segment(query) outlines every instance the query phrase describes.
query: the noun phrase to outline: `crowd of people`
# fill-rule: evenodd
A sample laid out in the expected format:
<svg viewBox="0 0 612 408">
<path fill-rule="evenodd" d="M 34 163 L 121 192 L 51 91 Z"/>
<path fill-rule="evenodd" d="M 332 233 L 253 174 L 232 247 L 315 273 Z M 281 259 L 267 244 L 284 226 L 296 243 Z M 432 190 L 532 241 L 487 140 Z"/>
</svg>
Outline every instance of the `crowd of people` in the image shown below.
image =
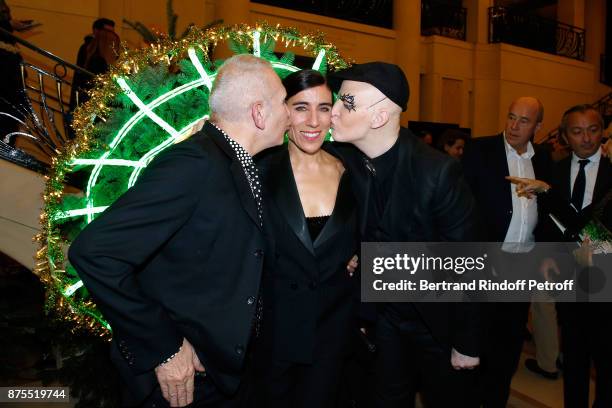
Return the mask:
<svg viewBox="0 0 612 408">
<path fill-rule="evenodd" d="M 367 304 L 359 302 L 358 254 L 361 241 L 392 242 L 489 241 L 515 245 L 505 252 L 503 266 L 510 274 L 515 261 L 529 256 L 529 244 L 541 239 L 565 241 L 569 234 L 554 237 L 554 228 L 547 229 L 547 214 L 553 212 L 576 232 L 593 208 L 612 204 L 612 163 L 602 153 L 603 121 L 598 111 L 585 104 L 570 108 L 561 118 L 561 134 L 573 153 L 555 165 L 547 152 L 531 142 L 543 121 L 544 107 L 536 97 L 518 97 L 509 107 L 505 129 L 499 134 L 470 141 L 453 132 L 443 139 L 449 155 L 436 151 L 400 125 L 400 114 L 406 110 L 410 91 L 406 78 L 399 66 L 382 62 L 360 63 L 326 77 L 313 70 L 297 71 L 281 81 L 267 62 L 248 54 L 230 57 L 219 70 L 210 97 L 211 116 L 201 131 L 159 155 L 130 190 L 81 232 L 72 245 L 68 257 L 113 328 L 112 356 L 123 378 L 125 406 L 314 407 L 359 406 L 370 407 L 414 407 L 417 392 L 426 407 L 505 407 L 521 353 L 529 303 L 397 303 Z M 591 357 L 597 369 L 595 407 L 612 406 L 611 355 L 605 344 L 611 326 L 604 324 L 611 308 L 604 304 L 566 304 L 560 307 L 567 407 L 587 407 Z M 362 340 L 374 346 L 358 373 L 345 370 Z M 362 389 L 343 386 L 347 381 L 358 381 Z M 461 163 L 452 152 L 466 148 Z M 335 142 L 323 142 L 330 128 Z M 280 145 L 286 132 L 289 143 Z"/>
</svg>

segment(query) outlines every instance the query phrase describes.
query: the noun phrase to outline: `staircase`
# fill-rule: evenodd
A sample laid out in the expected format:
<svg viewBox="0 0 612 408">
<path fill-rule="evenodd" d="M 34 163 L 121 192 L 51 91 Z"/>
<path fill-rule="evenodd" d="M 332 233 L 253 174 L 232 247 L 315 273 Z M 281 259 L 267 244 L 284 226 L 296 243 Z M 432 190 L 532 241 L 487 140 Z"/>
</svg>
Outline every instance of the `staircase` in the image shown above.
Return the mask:
<svg viewBox="0 0 612 408">
<path fill-rule="evenodd" d="M 604 121 L 604 128 L 608 126 L 612 121 L 612 91 L 592 104 L 593 107 L 599 111 Z M 545 143 L 550 140 L 558 137 L 559 131 L 558 127 L 549 132 L 547 136 L 541 143 Z"/>
<path fill-rule="evenodd" d="M 71 115 L 69 111 L 69 95 L 71 83 L 67 78 L 73 78 L 75 71 L 89 77 L 94 77 L 92 73 L 80 67 L 70 63 L 51 53 L 1 28 L 0 32 L 3 36 L 10 37 L 19 44 L 35 52 L 49 62 L 49 66 L 54 67 L 52 72 L 22 61 L 20 65 L 21 77 L 20 101 L 18 105 L 13 107 L 17 112 L 0 112 L 3 116 L 8 116 L 19 123 L 19 131 L 4 134 L 0 134 L 0 158 L 39 173 L 46 174 L 52 159 L 57 153 L 60 147 L 73 137 L 70 127 Z"/>
</svg>

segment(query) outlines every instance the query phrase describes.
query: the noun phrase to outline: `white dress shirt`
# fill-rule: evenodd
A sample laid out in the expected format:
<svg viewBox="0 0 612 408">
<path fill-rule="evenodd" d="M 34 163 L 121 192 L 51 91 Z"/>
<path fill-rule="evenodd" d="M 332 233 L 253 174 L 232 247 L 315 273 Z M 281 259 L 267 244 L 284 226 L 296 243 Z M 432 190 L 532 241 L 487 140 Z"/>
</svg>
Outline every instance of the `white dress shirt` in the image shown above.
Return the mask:
<svg viewBox="0 0 612 408">
<path fill-rule="evenodd" d="M 505 252 L 519 253 L 528 252 L 534 247 L 534 237 L 533 232 L 537 223 L 538 216 L 537 207 L 537 197 L 531 198 L 519 197 L 516 191 L 516 185 L 508 182 L 508 187 L 511 191 L 512 203 L 512 216 L 502 249 Z M 533 165 L 531 160 L 535 153 L 531 142 L 528 142 L 526 153 L 520 154 L 512 147 L 508 143 L 504 135 L 504 140 L 507 162 L 510 176 L 535 179 Z"/>
<path fill-rule="evenodd" d="M 601 154 L 601 149 L 597 149 L 597 152 L 588 158 L 590 161 L 585 167 L 585 190 L 582 209 L 586 207 L 592 203 L 593 194 L 600 162 Z M 572 153 L 572 156 L 570 172 L 570 198 L 573 191 L 574 185 L 580 166 L 578 161 L 582 159 Z"/>
</svg>

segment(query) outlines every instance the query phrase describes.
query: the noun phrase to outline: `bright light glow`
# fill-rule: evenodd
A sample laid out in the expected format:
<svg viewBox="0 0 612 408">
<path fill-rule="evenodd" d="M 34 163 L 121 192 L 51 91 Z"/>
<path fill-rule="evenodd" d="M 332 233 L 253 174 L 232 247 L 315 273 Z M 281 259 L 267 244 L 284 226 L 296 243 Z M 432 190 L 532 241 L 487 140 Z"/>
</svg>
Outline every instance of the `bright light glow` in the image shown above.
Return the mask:
<svg viewBox="0 0 612 408">
<path fill-rule="evenodd" d="M 80 280 L 79 281 L 68 287 L 64 292 L 64 296 L 69 297 L 73 295 L 77 290 L 83 286 L 83 282 Z"/>
<path fill-rule="evenodd" d="M 99 160 L 104 160 L 113 153 L 115 149 L 130 131 L 146 114 L 140 109 L 136 114 L 131 117 L 118 132 L 109 145 L 109 150 L 100 156 Z M 204 79 L 200 78 L 176 88 L 162 95 L 150 102 L 147 106 L 152 109 L 183 93 L 191 90 L 207 83 Z M 93 203 L 91 199 L 91 189 L 96 183 L 103 165 L 99 163 L 93 167 L 86 189 L 85 194 L 87 198 L 87 207 L 93 207 Z M 93 218 L 89 214 L 87 218 L 87 223 L 91 222 Z M 216 77 L 216 73 L 209 77 L 212 81 Z"/>
<path fill-rule="evenodd" d="M 205 85 L 210 91 L 212 87 L 212 82 L 209 76 L 206 72 L 199 59 L 198 58 L 194 48 L 190 47 L 188 50 L 188 54 L 191 61 L 194 66 L 202 78 L 205 82 Z"/>
<path fill-rule="evenodd" d="M 325 49 L 321 49 L 318 54 L 314 63 L 312 67 L 312 69 L 317 70 L 319 70 L 322 62 L 325 55 Z"/>
<path fill-rule="evenodd" d="M 189 124 L 179 131 L 181 136 L 178 138 L 169 138 L 165 140 L 157 146 L 150 150 L 140 159 L 141 165 L 132 172 L 128 181 L 128 188 L 132 187 L 136 181 L 141 172 L 158 153 L 176 141 L 183 139 L 183 135 L 199 122 L 199 121 L 203 119 L 207 120 L 209 117 L 209 115 L 204 115 L 204 116 L 195 120 Z"/>
<path fill-rule="evenodd" d="M 253 34 L 253 55 L 257 57 L 261 57 L 260 42 L 260 32 L 254 29 Z"/>
<path fill-rule="evenodd" d="M 291 72 L 295 72 L 300 70 L 300 68 L 290 65 L 279 62 L 271 62 L 273 68 L 277 68 L 290 71 Z"/>
<path fill-rule="evenodd" d="M 94 165 L 99 164 L 105 166 L 116 166 L 139 167 L 143 164 L 139 161 L 128 160 L 122 159 L 74 159 L 69 163 L 72 165 Z"/>
<path fill-rule="evenodd" d="M 59 214 L 53 218 L 54 220 L 70 218 L 78 216 L 87 215 L 93 217 L 93 214 L 101 213 L 109 207 L 107 206 L 99 206 L 97 207 L 90 207 L 79 209 L 74 209 L 67 211 L 63 212 Z"/>
<path fill-rule="evenodd" d="M 132 90 L 127 83 L 124 78 L 117 78 L 117 82 L 124 92 L 127 97 L 142 111 L 152 120 L 173 137 L 178 137 L 179 133 L 169 124 L 159 116 L 142 101 Z"/>
</svg>

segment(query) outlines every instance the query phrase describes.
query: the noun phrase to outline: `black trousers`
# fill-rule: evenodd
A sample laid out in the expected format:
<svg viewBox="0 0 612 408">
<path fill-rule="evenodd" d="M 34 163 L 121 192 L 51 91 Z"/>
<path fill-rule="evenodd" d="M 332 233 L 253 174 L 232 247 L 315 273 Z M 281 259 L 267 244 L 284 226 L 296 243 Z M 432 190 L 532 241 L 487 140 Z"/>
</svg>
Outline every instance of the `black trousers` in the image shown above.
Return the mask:
<svg viewBox="0 0 612 408">
<path fill-rule="evenodd" d="M 416 394 L 420 390 L 425 406 L 429 408 L 466 407 L 476 407 L 474 396 L 476 381 L 476 370 L 454 370 L 451 365 L 451 351 L 441 346 L 431 335 L 428 329 L 417 315 L 414 319 L 400 319 L 391 311 L 386 310 L 378 316 L 375 330 L 374 339 L 377 349 L 374 359 L 371 384 L 372 384 L 369 407 L 400 408 L 414 407 Z"/>
<path fill-rule="evenodd" d="M 273 361 L 264 362 L 257 370 L 256 392 L 257 400 L 255 407 L 276 408 L 332 408 L 337 406 L 338 393 L 344 360 L 340 358 L 324 359 L 314 359 L 313 364 L 301 364 L 289 362 Z"/>
<path fill-rule="evenodd" d="M 570 408 L 589 408 L 589 385 L 592 359 L 596 372 L 596 383 L 594 408 L 612 407 L 612 347 L 610 343 L 612 336 L 612 328 L 610 322 L 612 318 L 612 305 L 605 303 L 563 303 L 558 305 L 561 328 L 562 348 L 564 359 L 564 406 Z"/>
<path fill-rule="evenodd" d="M 481 305 L 485 319 L 484 323 L 486 332 L 484 350 L 481 362 L 480 394 L 482 406 L 486 408 L 505 408 L 509 397 L 512 378 L 517 369 L 524 340 L 525 329 L 528 317 L 529 303 L 488 303 Z"/>
</svg>

